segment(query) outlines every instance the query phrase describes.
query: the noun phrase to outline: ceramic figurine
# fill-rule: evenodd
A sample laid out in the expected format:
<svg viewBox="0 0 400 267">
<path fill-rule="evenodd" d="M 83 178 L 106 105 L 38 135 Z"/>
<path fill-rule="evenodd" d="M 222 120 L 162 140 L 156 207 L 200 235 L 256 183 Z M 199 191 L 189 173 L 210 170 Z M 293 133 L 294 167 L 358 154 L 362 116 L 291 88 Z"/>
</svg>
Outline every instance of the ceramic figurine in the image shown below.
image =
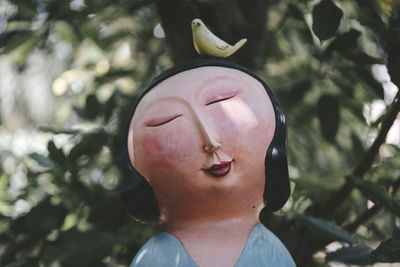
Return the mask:
<svg viewBox="0 0 400 267">
<path fill-rule="evenodd" d="M 161 222 L 163 230 L 147 242 L 134 257 L 131 266 L 153 267 L 158 266 L 295 266 L 294 261 L 285 247 L 277 237 L 259 222 L 259 214 L 262 209 L 272 212 L 281 208 L 287 200 L 290 193 L 286 155 L 286 126 L 285 117 L 278 101 L 269 88 L 257 75 L 245 68 L 223 59 L 213 58 L 200 58 L 172 68 L 160 74 L 146 88 L 132 113 L 125 141 L 123 159 L 122 198 L 132 216 L 143 222 Z"/>
</svg>

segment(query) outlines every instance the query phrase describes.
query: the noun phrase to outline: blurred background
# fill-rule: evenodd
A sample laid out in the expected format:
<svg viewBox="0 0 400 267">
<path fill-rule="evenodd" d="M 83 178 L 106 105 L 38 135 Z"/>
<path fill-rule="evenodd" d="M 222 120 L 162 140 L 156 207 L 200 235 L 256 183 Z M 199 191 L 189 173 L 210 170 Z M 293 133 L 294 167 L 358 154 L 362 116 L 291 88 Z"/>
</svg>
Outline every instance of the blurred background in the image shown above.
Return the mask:
<svg viewBox="0 0 400 267">
<path fill-rule="evenodd" d="M 201 18 L 215 34 L 231 44 L 244 37 L 249 42 L 230 59 L 255 71 L 266 81 L 277 95 L 286 112 L 288 124 L 288 155 L 292 194 L 284 209 L 274 214 L 261 214 L 261 221 L 283 240 L 299 266 L 345 266 L 349 265 L 400 266 L 400 199 L 398 191 L 400 185 L 400 103 L 398 89 L 400 85 L 400 0 L 344 1 L 208 0 L 0 0 L 0 266 L 127 266 L 139 249 L 161 226 L 138 223 L 126 213 L 119 196 L 120 175 L 119 166 L 122 138 L 129 114 L 141 91 L 152 77 L 171 66 L 197 56 L 192 44 L 190 23 L 193 18 Z"/>
</svg>

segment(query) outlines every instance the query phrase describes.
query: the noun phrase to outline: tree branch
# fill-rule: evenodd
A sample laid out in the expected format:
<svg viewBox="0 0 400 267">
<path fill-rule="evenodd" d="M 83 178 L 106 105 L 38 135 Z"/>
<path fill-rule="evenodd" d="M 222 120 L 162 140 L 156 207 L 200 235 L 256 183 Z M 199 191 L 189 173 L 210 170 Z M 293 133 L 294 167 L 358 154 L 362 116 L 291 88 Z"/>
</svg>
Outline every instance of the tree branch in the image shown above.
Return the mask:
<svg viewBox="0 0 400 267">
<path fill-rule="evenodd" d="M 360 178 L 369 170 L 379 151 L 379 149 L 384 142 L 386 138 L 387 134 L 394 122 L 400 110 L 400 89 L 389 109 L 378 135 L 371 146 L 366 152 L 361 159 L 358 164 L 354 169 L 351 175 L 352 176 Z M 337 207 L 339 207 L 348 197 L 354 187 L 355 186 L 347 181 L 337 192 L 332 195 L 326 203 L 317 206 L 313 208 L 308 212 L 314 216 L 325 218 L 332 218 Z"/>
<path fill-rule="evenodd" d="M 365 153 L 362 158 L 354 169 L 351 175 L 357 178 L 361 178 L 370 168 L 379 151 L 379 149 L 385 140 L 388 132 L 395 120 L 400 110 L 400 90 L 396 96 L 392 104 L 388 110 L 386 117 L 378 134 L 378 135 L 369 149 Z M 346 183 L 324 203 L 320 204 L 316 204 L 307 209 L 306 213 L 318 217 L 329 220 L 334 219 L 336 210 L 348 197 L 354 188 L 354 184 L 347 179 L 346 178 Z M 297 251 L 291 251 L 294 255 L 296 259 L 296 263 L 299 265 L 303 265 L 307 263 L 314 253 L 328 244 L 328 243 L 332 241 L 321 237 L 312 243 L 308 243 L 307 248 L 304 248 L 304 243 L 300 242 L 299 244 L 303 250 L 298 255 Z M 314 234 L 313 232 L 306 229 L 302 229 L 301 234 L 305 239 Z M 366 214 L 359 220 L 367 220 L 370 214 Z M 369 212 L 377 212 L 378 208 L 376 208 Z"/>
<path fill-rule="evenodd" d="M 385 206 L 381 204 L 376 204 L 370 209 L 368 209 L 361 214 L 352 222 L 344 226 L 345 229 L 351 232 L 355 232 L 359 226 L 363 224 L 372 218 L 379 211 Z M 400 187 L 400 176 L 399 178 L 395 180 L 391 187 L 392 189 L 388 191 L 392 196 L 396 194 L 396 193 Z"/>
</svg>

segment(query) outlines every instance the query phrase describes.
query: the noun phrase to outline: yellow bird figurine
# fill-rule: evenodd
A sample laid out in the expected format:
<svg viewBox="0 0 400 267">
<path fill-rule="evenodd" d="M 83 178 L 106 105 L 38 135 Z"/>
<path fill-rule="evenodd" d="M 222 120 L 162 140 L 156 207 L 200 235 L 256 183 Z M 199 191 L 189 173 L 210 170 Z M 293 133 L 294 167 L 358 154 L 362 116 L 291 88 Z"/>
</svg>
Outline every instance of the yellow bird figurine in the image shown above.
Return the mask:
<svg viewBox="0 0 400 267">
<path fill-rule="evenodd" d="M 193 35 L 193 40 L 196 51 L 201 55 L 208 55 L 225 58 L 236 52 L 240 48 L 246 43 L 247 39 L 242 39 L 234 45 L 230 45 L 213 34 L 205 25 L 200 19 L 196 18 L 192 22 L 191 26 Z"/>
</svg>

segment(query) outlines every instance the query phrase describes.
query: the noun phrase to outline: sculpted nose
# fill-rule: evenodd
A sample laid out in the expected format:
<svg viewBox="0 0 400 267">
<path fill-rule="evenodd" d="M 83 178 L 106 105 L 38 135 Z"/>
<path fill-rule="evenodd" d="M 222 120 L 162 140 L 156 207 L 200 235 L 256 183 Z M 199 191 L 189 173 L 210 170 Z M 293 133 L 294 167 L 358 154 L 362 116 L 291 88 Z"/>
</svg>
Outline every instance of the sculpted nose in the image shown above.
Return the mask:
<svg viewBox="0 0 400 267">
<path fill-rule="evenodd" d="M 215 152 L 220 146 L 220 144 L 218 143 L 210 143 L 212 142 L 209 143 L 204 145 L 203 148 L 203 149 L 206 153 L 211 154 Z"/>
<path fill-rule="evenodd" d="M 211 154 L 221 147 L 221 144 L 215 140 L 214 136 L 211 134 L 210 130 L 206 127 L 204 127 L 203 132 L 204 138 L 205 136 L 204 141 L 203 150 L 207 153 Z"/>
<path fill-rule="evenodd" d="M 217 149 L 221 147 L 221 145 L 216 139 L 217 134 L 211 124 L 206 121 L 204 121 L 201 117 L 196 114 L 197 119 L 199 127 L 200 134 L 203 140 L 203 148 L 204 152 L 211 154 L 215 152 Z"/>
</svg>

